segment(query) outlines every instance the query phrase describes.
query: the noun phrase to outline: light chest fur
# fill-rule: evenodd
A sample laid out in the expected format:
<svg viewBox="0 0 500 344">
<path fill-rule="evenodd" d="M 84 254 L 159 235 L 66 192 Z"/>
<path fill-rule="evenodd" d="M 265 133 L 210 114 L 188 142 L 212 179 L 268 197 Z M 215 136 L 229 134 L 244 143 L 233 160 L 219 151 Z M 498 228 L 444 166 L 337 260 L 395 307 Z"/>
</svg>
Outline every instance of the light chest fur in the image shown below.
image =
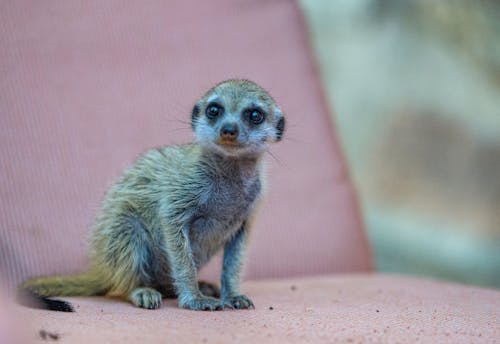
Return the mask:
<svg viewBox="0 0 500 344">
<path fill-rule="evenodd" d="M 209 164 L 205 168 L 203 182 L 204 186 L 199 195 L 196 208 L 193 215 L 192 224 L 189 228 L 189 236 L 196 264 L 199 268 L 232 237 L 253 211 L 261 191 L 260 174 L 256 162 L 252 161 L 235 162 L 227 161 L 216 163 L 215 168 Z"/>
</svg>

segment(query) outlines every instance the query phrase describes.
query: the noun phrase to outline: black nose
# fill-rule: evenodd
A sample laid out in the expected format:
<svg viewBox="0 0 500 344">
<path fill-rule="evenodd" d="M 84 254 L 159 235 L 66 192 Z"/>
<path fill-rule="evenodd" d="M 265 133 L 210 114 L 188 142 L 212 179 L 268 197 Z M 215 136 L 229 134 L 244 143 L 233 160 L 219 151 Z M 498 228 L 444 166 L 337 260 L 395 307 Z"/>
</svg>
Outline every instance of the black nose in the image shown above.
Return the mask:
<svg viewBox="0 0 500 344">
<path fill-rule="evenodd" d="M 236 124 L 232 124 L 228 123 L 223 125 L 220 132 L 221 138 L 226 139 L 233 139 L 237 138 L 238 134 L 238 128 Z"/>
</svg>

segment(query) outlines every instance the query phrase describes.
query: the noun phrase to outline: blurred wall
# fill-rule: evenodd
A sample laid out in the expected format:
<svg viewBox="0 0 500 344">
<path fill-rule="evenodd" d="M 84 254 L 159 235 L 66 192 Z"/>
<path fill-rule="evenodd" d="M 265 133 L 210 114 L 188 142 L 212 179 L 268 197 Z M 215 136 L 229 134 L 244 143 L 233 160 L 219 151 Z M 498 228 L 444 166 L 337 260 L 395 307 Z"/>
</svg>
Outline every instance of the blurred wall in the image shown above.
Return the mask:
<svg viewBox="0 0 500 344">
<path fill-rule="evenodd" d="M 418 274 L 489 286 L 500 287 L 500 22 L 500 3 L 492 1 L 441 1 L 301 0 L 307 18 L 323 81 L 332 106 L 336 114 L 335 122 L 343 143 L 362 202 L 368 230 L 376 256 L 377 266 L 380 271 Z"/>
</svg>

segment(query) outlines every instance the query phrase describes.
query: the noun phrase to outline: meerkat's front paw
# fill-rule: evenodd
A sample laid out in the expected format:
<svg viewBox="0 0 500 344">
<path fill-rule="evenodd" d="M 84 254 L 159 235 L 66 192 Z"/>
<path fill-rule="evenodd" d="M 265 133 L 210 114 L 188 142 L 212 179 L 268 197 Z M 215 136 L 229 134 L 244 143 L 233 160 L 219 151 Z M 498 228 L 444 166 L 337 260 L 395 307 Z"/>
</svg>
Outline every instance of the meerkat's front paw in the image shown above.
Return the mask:
<svg viewBox="0 0 500 344">
<path fill-rule="evenodd" d="M 211 297 L 201 296 L 199 297 L 190 299 L 182 301 L 183 300 L 179 301 L 179 307 L 192 310 L 211 311 L 216 311 L 224 309 L 224 304 L 219 300 Z"/>
<path fill-rule="evenodd" d="M 235 309 L 248 309 L 250 308 L 255 309 L 255 307 L 252 301 L 245 295 L 238 295 L 236 296 L 228 297 L 223 299 L 223 303 Z"/>
<path fill-rule="evenodd" d="M 136 288 L 129 294 L 129 299 L 135 306 L 148 309 L 156 309 L 160 307 L 162 303 L 162 294 L 154 289 L 150 288 Z"/>
</svg>

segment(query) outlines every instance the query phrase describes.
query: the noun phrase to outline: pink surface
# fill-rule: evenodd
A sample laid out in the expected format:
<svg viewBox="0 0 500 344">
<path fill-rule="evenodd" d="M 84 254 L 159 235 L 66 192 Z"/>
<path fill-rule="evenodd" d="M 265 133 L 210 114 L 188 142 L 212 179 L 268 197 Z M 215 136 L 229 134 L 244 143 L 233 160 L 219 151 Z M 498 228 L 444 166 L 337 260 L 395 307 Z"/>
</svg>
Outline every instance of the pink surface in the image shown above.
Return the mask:
<svg viewBox="0 0 500 344">
<path fill-rule="evenodd" d="M 286 112 L 288 125 L 284 141 L 272 149 L 279 162 L 269 157 L 269 193 L 256 222 L 247 265 L 248 277 L 258 278 L 369 270 L 371 265 L 368 245 L 362 228 L 355 196 L 322 98 L 301 17 L 294 1 L 158 1 L 136 2 L 110 1 L 38 1 L 20 0 L 2 3 L 0 13 L 0 171 L 0 264 L 2 277 L 11 286 L 28 276 L 76 271 L 86 267 L 86 236 L 105 190 L 125 167 L 149 147 L 190 141 L 192 137 L 189 127 L 190 111 L 195 100 L 216 82 L 232 77 L 248 77 L 270 90 Z M 216 262 L 207 274 L 213 278 L 218 267 Z"/>
<path fill-rule="evenodd" d="M 328 277 L 274 281 L 246 282 L 242 287 L 255 302 L 257 310 L 243 311 L 201 312 L 186 311 L 175 307 L 175 301 L 167 301 L 160 310 L 146 310 L 135 308 L 127 303 L 99 298 L 72 298 L 78 312 L 72 314 L 26 309 L 19 309 L 20 316 L 27 318 L 26 335 L 37 341 L 40 328 L 59 335 L 62 343 L 221 343 L 399 343 L 494 343 L 500 341 L 500 292 L 497 291 L 413 278 L 376 275 L 339 275 L 335 277 Z"/>
<path fill-rule="evenodd" d="M 15 344 L 28 342 L 34 336 L 21 325 L 25 322 L 22 315 L 17 314 L 16 309 L 17 306 L 13 304 L 12 300 L 6 297 L 2 290 L 0 290 L 0 344 Z"/>
</svg>

